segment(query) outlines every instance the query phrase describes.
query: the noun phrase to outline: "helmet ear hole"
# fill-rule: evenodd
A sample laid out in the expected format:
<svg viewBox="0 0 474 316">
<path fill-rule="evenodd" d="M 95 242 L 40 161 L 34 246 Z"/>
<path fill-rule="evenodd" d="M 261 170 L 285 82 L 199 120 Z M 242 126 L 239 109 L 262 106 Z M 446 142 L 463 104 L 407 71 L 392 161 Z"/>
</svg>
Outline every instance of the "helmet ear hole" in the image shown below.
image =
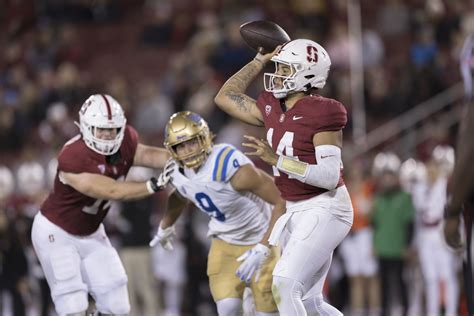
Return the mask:
<svg viewBox="0 0 474 316">
<path fill-rule="evenodd" d="M 293 65 L 296 71 L 302 71 L 304 68 L 305 67 L 301 64 L 295 64 Z"/>
</svg>

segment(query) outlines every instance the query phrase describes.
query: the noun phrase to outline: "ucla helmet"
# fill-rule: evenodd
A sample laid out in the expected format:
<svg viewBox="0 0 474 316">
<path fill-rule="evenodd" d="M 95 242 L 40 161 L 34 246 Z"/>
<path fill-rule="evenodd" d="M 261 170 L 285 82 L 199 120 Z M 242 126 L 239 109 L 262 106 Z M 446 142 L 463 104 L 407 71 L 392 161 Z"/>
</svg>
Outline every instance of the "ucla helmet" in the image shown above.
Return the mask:
<svg viewBox="0 0 474 316">
<path fill-rule="evenodd" d="M 165 128 L 165 136 L 164 145 L 168 150 L 176 161 L 181 165 L 190 168 L 197 168 L 202 164 L 212 148 L 212 143 L 213 135 L 210 130 L 206 121 L 199 115 L 190 111 L 184 111 L 175 113 L 171 116 Z M 196 138 L 199 144 L 199 149 L 188 154 L 179 156 L 176 150 L 176 145 Z"/>
</svg>

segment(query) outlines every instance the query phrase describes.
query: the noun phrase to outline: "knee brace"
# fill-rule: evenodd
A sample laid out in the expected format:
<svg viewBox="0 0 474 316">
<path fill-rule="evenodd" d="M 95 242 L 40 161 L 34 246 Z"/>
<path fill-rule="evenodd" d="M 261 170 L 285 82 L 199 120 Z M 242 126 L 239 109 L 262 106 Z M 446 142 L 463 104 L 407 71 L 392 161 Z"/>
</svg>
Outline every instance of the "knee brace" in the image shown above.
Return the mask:
<svg viewBox="0 0 474 316">
<path fill-rule="evenodd" d="M 54 303 L 57 314 L 62 316 L 65 315 L 69 316 L 70 315 L 82 315 L 87 310 L 88 304 L 87 292 L 83 291 L 77 291 L 73 292 L 67 293 L 55 296 Z"/>
<path fill-rule="evenodd" d="M 68 295 L 69 293 L 84 292 L 88 289 L 82 280 L 82 277 L 80 269 L 81 260 L 77 251 L 71 246 L 60 246 L 52 250 L 48 260 L 47 260 L 49 269 L 53 273 L 49 274 L 48 282 L 51 288 L 51 294 L 54 301 L 56 296 Z"/>
<path fill-rule="evenodd" d="M 130 311 L 130 306 L 127 288 L 125 284 L 109 291 L 105 293 L 95 294 L 96 305 L 99 315 L 127 315 Z"/>
</svg>

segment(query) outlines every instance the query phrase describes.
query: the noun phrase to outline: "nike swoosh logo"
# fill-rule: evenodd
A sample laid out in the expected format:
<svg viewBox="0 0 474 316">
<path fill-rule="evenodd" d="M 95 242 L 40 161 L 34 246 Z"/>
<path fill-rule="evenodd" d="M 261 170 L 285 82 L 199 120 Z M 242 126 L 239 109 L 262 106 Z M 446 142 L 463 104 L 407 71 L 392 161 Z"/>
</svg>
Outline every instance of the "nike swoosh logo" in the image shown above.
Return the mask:
<svg viewBox="0 0 474 316">
<path fill-rule="evenodd" d="M 327 155 L 325 156 L 321 156 L 321 160 L 322 159 L 330 157 L 334 157 L 336 155 Z"/>
<path fill-rule="evenodd" d="M 295 116 L 297 115 L 293 116 L 293 120 L 298 120 L 304 117 L 300 116 Z"/>
</svg>

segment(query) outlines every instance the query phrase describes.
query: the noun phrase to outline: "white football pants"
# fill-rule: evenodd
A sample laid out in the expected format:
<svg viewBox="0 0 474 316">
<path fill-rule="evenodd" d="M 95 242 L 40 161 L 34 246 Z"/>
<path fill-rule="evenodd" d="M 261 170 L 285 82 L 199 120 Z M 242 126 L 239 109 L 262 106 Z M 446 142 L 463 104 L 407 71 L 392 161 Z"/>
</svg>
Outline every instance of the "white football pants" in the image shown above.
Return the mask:
<svg viewBox="0 0 474 316">
<path fill-rule="evenodd" d="M 286 225 L 285 232 L 289 237 L 281 257 L 274 270 L 273 289 L 275 299 L 281 316 L 330 315 L 343 315 L 335 308 L 323 301 L 322 289 L 331 263 L 333 252 L 350 230 L 352 219 L 352 206 L 349 195 L 344 186 L 319 197 L 297 204 L 297 207 L 302 211 L 293 211 L 290 206 L 286 212 L 293 212 Z"/>
</svg>

